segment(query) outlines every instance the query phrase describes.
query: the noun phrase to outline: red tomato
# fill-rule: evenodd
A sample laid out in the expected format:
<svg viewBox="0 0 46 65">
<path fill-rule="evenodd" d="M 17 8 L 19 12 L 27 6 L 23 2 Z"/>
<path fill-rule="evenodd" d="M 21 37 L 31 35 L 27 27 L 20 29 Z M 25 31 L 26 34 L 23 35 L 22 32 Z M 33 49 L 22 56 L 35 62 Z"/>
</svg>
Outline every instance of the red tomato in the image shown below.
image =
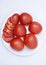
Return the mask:
<svg viewBox="0 0 46 65">
<path fill-rule="evenodd" d="M 17 14 L 15 14 L 11 16 L 11 20 L 13 24 L 18 24 L 19 20 L 19 14 L 15 13 Z"/>
<path fill-rule="evenodd" d="M 5 37 L 4 33 L 2 36 L 2 37 L 4 41 L 9 42 L 14 38 L 13 36 L 9 37 Z"/>
<path fill-rule="evenodd" d="M 3 32 L 5 32 L 9 34 L 13 34 L 13 31 L 10 30 L 5 26 L 3 30 Z"/>
<path fill-rule="evenodd" d="M 10 30 L 14 30 L 15 26 L 16 25 L 12 25 L 12 26 L 7 23 L 5 24 L 8 29 Z"/>
<path fill-rule="evenodd" d="M 9 34 L 5 32 L 3 32 L 3 34 L 5 37 L 9 37 L 14 36 L 13 34 Z"/>
<path fill-rule="evenodd" d="M 20 22 L 23 24 L 28 24 L 32 22 L 32 16 L 30 14 L 26 13 L 22 13 L 20 16 Z"/>
<path fill-rule="evenodd" d="M 39 24 L 39 23 L 34 21 L 34 22 L 31 23 L 29 27 L 30 32 L 34 33 L 32 34 L 37 34 L 41 32 L 42 28 L 41 24 Z"/>
<path fill-rule="evenodd" d="M 17 25 L 16 26 L 14 31 L 14 35 L 20 36 L 24 36 L 26 33 L 26 28 L 23 26 L 25 25 L 19 24 Z"/>
<path fill-rule="evenodd" d="M 37 39 L 34 34 L 27 34 L 24 39 L 24 42 L 27 47 L 31 49 L 33 49 L 37 47 L 37 42 L 38 44 Z"/>
<path fill-rule="evenodd" d="M 8 29 L 13 30 L 14 30 L 15 24 L 14 25 L 11 21 L 11 17 L 9 17 L 6 24 L 4 25 L 6 25 Z"/>
<path fill-rule="evenodd" d="M 14 26 L 11 26 L 7 24 L 8 25 L 6 25 L 9 30 L 14 30 Z"/>
<path fill-rule="evenodd" d="M 24 44 L 22 40 L 19 38 L 13 38 L 15 39 L 11 40 L 10 45 L 12 48 L 18 51 L 22 50 L 24 48 Z"/>
<path fill-rule="evenodd" d="M 7 21 L 7 25 L 8 24 L 11 26 L 13 26 L 13 24 L 11 20 L 11 17 L 9 17 Z"/>
</svg>

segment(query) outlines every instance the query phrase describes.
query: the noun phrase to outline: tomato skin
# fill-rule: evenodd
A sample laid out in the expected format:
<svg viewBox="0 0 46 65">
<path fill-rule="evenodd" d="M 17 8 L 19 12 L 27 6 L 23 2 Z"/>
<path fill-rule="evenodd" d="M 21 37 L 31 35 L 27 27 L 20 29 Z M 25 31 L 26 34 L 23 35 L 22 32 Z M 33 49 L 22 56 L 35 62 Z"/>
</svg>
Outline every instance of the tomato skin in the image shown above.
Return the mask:
<svg viewBox="0 0 46 65">
<path fill-rule="evenodd" d="M 4 41 L 9 43 L 14 37 L 13 36 L 9 37 L 7 37 L 3 34 L 2 33 L 2 37 Z"/>
<path fill-rule="evenodd" d="M 32 22 L 32 16 L 30 14 L 26 13 L 22 13 L 20 16 L 20 22 L 25 25 L 26 25 Z"/>
<path fill-rule="evenodd" d="M 22 40 L 19 38 L 13 38 L 15 39 L 11 40 L 10 45 L 12 48 L 18 51 L 20 51 L 24 48 L 24 44 Z"/>
<path fill-rule="evenodd" d="M 12 15 L 11 18 L 12 23 L 16 25 L 17 23 L 18 25 L 19 19 L 19 14 L 16 13 Z"/>
<path fill-rule="evenodd" d="M 23 26 L 25 25 L 19 24 L 17 25 L 16 26 L 14 31 L 14 35 L 21 36 L 25 36 L 26 32 L 26 28 Z"/>
<path fill-rule="evenodd" d="M 33 49 L 37 47 L 37 43 L 38 43 L 37 39 L 34 34 L 27 34 L 24 39 L 24 42 L 27 47 L 31 49 Z"/>
<path fill-rule="evenodd" d="M 40 23 L 39 25 L 39 23 L 34 21 L 35 22 L 32 22 L 29 26 L 30 33 L 31 31 L 33 34 L 37 34 L 41 32 L 42 31 L 42 27 Z"/>
</svg>

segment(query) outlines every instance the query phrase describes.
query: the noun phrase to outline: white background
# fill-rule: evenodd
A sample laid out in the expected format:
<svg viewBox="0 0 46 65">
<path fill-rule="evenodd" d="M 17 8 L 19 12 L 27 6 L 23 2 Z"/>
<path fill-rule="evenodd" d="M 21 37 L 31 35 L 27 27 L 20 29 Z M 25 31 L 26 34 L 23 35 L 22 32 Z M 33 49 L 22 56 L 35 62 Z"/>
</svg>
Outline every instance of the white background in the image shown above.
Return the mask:
<svg viewBox="0 0 46 65">
<path fill-rule="evenodd" d="M 44 28 L 44 36 L 42 38 L 43 41 L 45 37 L 46 39 L 46 31 L 45 33 L 46 29 L 46 0 L 0 0 L 0 27 L 1 25 L 1 24 L 7 17 L 16 12 L 20 13 L 23 12 L 28 12 L 32 14 L 34 18 L 34 19 L 38 20 L 39 19 L 40 21 L 42 19 L 41 23 L 43 20 Z M 44 44 L 40 50 L 34 55 L 26 57 L 22 57 L 18 56 L 12 54 L 8 51 L 7 50 L 3 45 L 0 39 L 0 65 L 29 65 L 27 64 L 32 65 L 46 65 L 46 41 L 42 44 Z M 38 18 L 38 19 L 37 19 L 37 18 Z"/>
</svg>

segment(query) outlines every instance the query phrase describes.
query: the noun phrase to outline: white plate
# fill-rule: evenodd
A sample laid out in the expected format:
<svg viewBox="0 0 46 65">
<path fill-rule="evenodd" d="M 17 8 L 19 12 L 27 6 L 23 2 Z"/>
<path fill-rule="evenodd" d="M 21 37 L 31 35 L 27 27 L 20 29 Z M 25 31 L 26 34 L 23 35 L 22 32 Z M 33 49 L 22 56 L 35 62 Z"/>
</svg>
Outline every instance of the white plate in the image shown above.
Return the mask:
<svg viewBox="0 0 46 65">
<path fill-rule="evenodd" d="M 16 55 L 19 55 L 19 56 L 29 56 L 29 55 L 34 55 L 37 51 L 40 50 L 43 46 L 45 42 L 46 36 L 45 36 L 46 34 L 45 34 L 45 31 L 46 29 L 45 29 L 45 26 L 46 26 L 45 21 L 46 21 L 45 18 L 43 17 L 46 14 L 43 12 L 43 8 L 40 7 L 40 3 L 38 7 L 38 3 L 33 3 L 33 0 L 31 4 L 31 1 L 28 2 L 28 1 L 25 1 L 25 0 L 21 1 L 21 3 L 19 3 L 20 1 L 16 1 L 16 3 L 12 1 L 12 3 L 9 3 L 8 2 L 6 3 L 4 2 L 4 6 L 2 6 L 2 9 L 0 13 L 1 14 L 1 20 L 0 21 L 2 21 L 2 23 L 0 23 L 0 32 L 1 34 L 0 35 L 1 36 L 0 38 L 3 45 L 6 47 L 6 49 L 8 49 L 10 52 Z M 19 52 L 12 49 L 9 44 L 6 43 L 2 38 L 2 31 L 6 21 L 7 21 L 7 18 L 13 14 L 15 13 L 19 13 L 19 14 L 23 12 L 26 12 L 30 14 L 33 16 L 33 18 L 35 21 L 38 21 L 42 25 L 42 28 L 43 28 L 42 32 L 39 35 L 37 35 L 37 38 L 38 38 L 38 45 L 36 49 L 33 50 L 31 50 L 26 47 L 24 47 L 24 49 L 21 51 Z M 24 3 L 24 2 L 27 2 L 27 4 Z M 37 7 L 36 7 L 36 4 L 37 4 Z M 11 0 L 9 1 L 10 2 Z M 8 4 L 10 4 L 8 5 Z M 33 6 L 33 5 L 35 5 Z M 21 4 L 21 5 L 20 5 Z M 6 5 L 7 5 L 7 6 Z"/>
</svg>

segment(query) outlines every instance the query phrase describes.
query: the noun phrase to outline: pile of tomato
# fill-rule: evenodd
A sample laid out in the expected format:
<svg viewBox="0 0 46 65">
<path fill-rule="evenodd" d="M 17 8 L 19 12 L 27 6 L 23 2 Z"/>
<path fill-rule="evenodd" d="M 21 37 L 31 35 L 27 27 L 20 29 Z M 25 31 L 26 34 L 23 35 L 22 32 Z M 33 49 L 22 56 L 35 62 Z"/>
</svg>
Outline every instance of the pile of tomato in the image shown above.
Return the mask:
<svg viewBox="0 0 46 65">
<path fill-rule="evenodd" d="M 11 48 L 15 49 L 13 50 L 21 51 L 24 47 L 24 45 L 28 47 L 30 49 L 35 49 L 36 48 L 38 44 L 38 40 L 36 36 L 35 35 L 40 33 L 42 31 L 42 27 L 41 24 L 35 21 L 33 21 L 33 18 L 30 14 L 26 13 L 21 13 L 20 15 L 16 13 L 14 14 L 10 17 L 8 18 L 6 23 L 5 24 L 4 29 L 3 27 L 3 32 L 2 37 L 5 42 L 10 43 Z M 27 34 L 27 31 L 26 26 L 28 26 L 28 29 L 30 33 Z M 21 38 L 22 36 L 23 38 L 24 39 Z"/>
</svg>

